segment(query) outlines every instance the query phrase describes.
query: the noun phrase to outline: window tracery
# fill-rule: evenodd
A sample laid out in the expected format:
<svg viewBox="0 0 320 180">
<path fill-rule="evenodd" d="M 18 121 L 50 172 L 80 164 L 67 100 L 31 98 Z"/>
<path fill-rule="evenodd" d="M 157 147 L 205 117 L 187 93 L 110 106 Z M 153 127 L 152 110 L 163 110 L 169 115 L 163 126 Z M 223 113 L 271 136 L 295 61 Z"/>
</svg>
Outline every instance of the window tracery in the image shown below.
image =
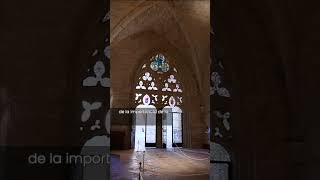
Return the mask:
<svg viewBox="0 0 320 180">
<path fill-rule="evenodd" d="M 143 98 L 146 94 L 150 98 L 150 102 L 148 103 L 158 106 L 158 107 L 171 106 L 173 107 L 178 105 L 181 106 L 183 102 L 182 94 L 183 90 L 181 86 L 181 83 L 178 78 L 177 71 L 176 67 L 171 66 L 167 58 L 162 54 L 158 54 L 152 57 L 151 57 L 149 62 L 144 64 L 141 68 L 141 71 L 138 77 L 138 81 L 135 87 L 135 95 L 134 100 L 136 104 L 141 104 L 145 103 Z"/>
</svg>

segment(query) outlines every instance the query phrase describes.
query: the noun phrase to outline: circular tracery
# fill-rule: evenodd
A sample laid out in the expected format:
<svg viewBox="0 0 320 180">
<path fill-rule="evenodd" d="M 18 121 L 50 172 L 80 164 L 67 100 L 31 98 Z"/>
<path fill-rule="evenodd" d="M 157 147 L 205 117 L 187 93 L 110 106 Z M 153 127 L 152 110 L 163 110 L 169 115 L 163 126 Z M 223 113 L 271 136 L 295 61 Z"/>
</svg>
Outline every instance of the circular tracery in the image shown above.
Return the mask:
<svg viewBox="0 0 320 180">
<path fill-rule="evenodd" d="M 150 105 L 154 105 L 157 107 L 162 108 L 166 106 L 170 106 L 172 107 L 177 106 L 181 106 L 183 102 L 182 92 L 183 92 L 181 84 L 177 77 L 177 71 L 175 67 L 170 67 L 169 63 L 166 57 L 162 54 L 158 54 L 153 56 L 148 63 L 143 65 L 136 85 L 135 92 L 135 104 L 143 104 L 145 103 L 143 99 L 144 95 L 148 95 L 150 99 Z"/>
<path fill-rule="evenodd" d="M 168 63 L 167 64 L 165 56 L 161 54 L 157 54 L 157 55 L 151 58 L 150 68 L 154 71 L 167 72 L 169 71 L 170 67 Z"/>
</svg>

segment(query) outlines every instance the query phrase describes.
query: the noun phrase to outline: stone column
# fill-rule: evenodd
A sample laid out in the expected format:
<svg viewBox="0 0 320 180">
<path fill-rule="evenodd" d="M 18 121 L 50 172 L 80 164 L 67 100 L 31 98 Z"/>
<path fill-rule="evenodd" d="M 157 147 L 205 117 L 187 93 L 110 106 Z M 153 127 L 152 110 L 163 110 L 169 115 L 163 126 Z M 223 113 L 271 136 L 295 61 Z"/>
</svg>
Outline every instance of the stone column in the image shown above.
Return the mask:
<svg viewBox="0 0 320 180">
<path fill-rule="evenodd" d="M 5 149 L 3 148 L 5 148 L 7 136 L 7 126 L 9 119 L 9 111 L 10 111 L 8 103 L 6 91 L 4 88 L 0 88 L 0 167 L 4 167 L 4 163 L 5 153 L 4 155 Z M 0 168 L 0 179 L 5 179 L 4 176 L 4 168 Z"/>
<path fill-rule="evenodd" d="M 145 137 L 146 125 L 145 127 L 146 119 L 146 114 L 142 113 L 137 113 L 136 117 L 136 121 L 135 138 L 135 151 L 145 151 Z"/>
<path fill-rule="evenodd" d="M 157 127 L 156 132 L 157 130 L 156 137 L 156 146 L 157 148 L 161 148 L 163 147 L 162 143 L 163 145 L 162 138 L 162 114 L 158 114 L 157 112 L 156 119 L 156 129 Z"/>
<path fill-rule="evenodd" d="M 167 109 L 165 110 L 169 112 L 166 112 L 166 126 L 167 124 L 166 131 L 166 148 L 167 150 L 171 150 L 173 146 L 172 142 L 173 136 L 173 126 L 172 128 L 173 116 L 172 109 L 170 108 L 171 109 Z"/>
</svg>

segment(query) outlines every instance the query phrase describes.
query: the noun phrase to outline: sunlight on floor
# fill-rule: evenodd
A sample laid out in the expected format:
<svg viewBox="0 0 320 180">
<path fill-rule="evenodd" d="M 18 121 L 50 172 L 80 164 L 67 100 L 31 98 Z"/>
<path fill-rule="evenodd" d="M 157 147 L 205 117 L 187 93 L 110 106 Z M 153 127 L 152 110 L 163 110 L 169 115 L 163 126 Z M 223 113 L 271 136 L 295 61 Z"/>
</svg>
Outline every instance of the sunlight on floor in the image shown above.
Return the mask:
<svg viewBox="0 0 320 180">
<path fill-rule="evenodd" d="M 201 179 L 202 180 L 209 179 L 209 151 L 201 149 L 178 149 L 176 148 L 172 151 L 168 151 L 165 149 L 148 148 L 145 153 L 144 174 L 144 180 L 167 180 L 172 179 L 197 180 Z M 135 152 L 132 150 L 124 150 L 122 151 L 112 151 L 111 165 L 112 175 L 111 173 L 112 180 L 124 180 L 128 179 L 132 180 L 137 179 L 139 172 L 139 164 L 142 160 L 143 154 L 142 152 Z"/>
</svg>

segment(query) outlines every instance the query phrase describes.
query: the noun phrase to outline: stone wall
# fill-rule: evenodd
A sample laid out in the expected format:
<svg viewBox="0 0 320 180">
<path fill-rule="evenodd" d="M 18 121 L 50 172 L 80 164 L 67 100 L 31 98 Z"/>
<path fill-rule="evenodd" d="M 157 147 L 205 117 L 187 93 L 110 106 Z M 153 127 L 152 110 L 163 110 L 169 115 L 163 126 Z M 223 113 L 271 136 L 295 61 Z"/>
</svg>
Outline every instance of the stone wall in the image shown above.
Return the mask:
<svg viewBox="0 0 320 180">
<path fill-rule="evenodd" d="M 165 1 L 154 1 L 135 3 L 131 1 L 111 1 L 111 60 L 111 76 L 112 86 L 111 90 L 112 100 L 111 104 L 113 108 L 134 107 L 134 89 L 136 85 L 137 75 L 142 65 L 149 60 L 148 58 L 156 53 L 163 53 L 168 54 L 171 61 L 175 63 L 181 77 L 184 89 L 184 114 L 185 122 L 184 143 L 186 147 L 200 148 L 207 143 L 207 135 L 205 132 L 209 122 L 207 113 L 209 108 L 209 87 L 208 82 L 209 67 L 205 64 L 209 62 L 209 11 L 204 10 L 200 15 L 197 7 L 192 8 L 192 4 L 181 9 L 170 3 Z M 198 12 L 196 17 L 189 17 L 196 11 Z M 199 4 L 205 5 L 209 1 L 204 1 Z M 201 111 L 201 107 L 206 110 Z"/>
</svg>

